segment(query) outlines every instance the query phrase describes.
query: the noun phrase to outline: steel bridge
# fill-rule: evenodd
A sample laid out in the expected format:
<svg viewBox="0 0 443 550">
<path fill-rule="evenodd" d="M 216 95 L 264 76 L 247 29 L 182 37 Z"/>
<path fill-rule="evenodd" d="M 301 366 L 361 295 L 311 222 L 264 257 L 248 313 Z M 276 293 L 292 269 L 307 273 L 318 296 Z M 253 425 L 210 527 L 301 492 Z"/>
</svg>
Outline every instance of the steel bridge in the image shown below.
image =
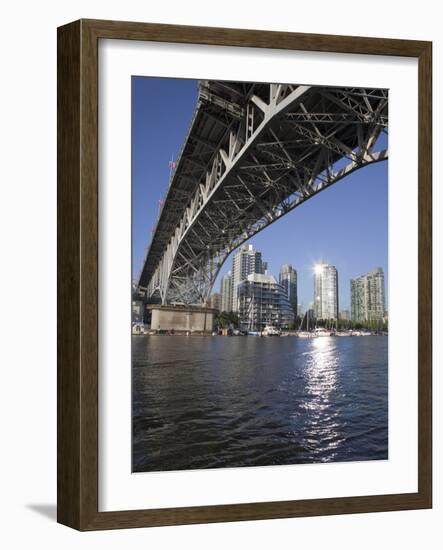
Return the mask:
<svg viewBox="0 0 443 550">
<path fill-rule="evenodd" d="M 388 90 L 373 89 L 211 81 L 200 81 L 197 106 L 173 174 L 142 269 L 138 284 L 148 301 L 166 304 L 205 304 L 208 298 L 219 270 L 230 253 L 245 241 L 307 200 L 357 169 L 388 158 L 387 150 L 376 150 L 379 136 L 388 129 Z"/>
</svg>

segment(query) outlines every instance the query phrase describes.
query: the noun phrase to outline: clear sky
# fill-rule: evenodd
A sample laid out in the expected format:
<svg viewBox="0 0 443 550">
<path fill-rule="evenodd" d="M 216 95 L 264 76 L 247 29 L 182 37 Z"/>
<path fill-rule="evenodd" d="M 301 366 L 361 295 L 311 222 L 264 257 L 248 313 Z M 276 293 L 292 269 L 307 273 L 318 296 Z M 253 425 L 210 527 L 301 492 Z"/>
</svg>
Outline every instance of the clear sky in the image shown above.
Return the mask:
<svg viewBox="0 0 443 550">
<path fill-rule="evenodd" d="M 336 266 L 339 280 L 339 309 L 350 309 L 350 279 L 382 266 L 387 282 L 388 268 L 388 203 L 387 196 L 388 162 L 381 162 L 357 171 L 304 203 L 248 241 L 262 253 L 263 260 L 268 262 L 269 270 L 277 278 L 281 264 L 291 263 L 298 273 L 298 296 L 305 309 L 310 305 L 313 293 L 313 265 L 320 260 Z M 165 196 L 169 177 L 168 161 L 176 159 L 190 124 L 197 100 L 198 82 L 193 80 L 133 77 L 132 129 L 133 233 L 133 278 L 137 278 L 151 238 L 151 230 L 157 219 L 160 199 Z M 221 276 L 231 268 L 233 258 L 229 257 L 225 263 L 214 286 L 214 291 L 219 291 Z"/>
</svg>

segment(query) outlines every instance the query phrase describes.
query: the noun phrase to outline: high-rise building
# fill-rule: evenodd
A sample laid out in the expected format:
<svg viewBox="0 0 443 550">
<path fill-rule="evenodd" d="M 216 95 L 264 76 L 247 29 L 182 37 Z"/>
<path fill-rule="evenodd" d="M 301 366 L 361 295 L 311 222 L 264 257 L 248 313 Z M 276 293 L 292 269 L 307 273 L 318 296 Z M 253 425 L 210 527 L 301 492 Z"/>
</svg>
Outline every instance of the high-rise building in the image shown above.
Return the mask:
<svg viewBox="0 0 443 550">
<path fill-rule="evenodd" d="M 337 270 L 334 266 L 324 263 L 320 263 L 315 266 L 314 273 L 314 310 L 316 319 L 331 320 L 338 320 L 338 275 Z"/>
<path fill-rule="evenodd" d="M 256 273 L 263 274 L 265 269 L 263 265 L 261 252 L 255 250 L 252 245 L 242 245 L 233 257 L 232 276 L 232 311 L 238 311 L 238 299 L 237 290 L 242 281 L 247 279 L 248 275 Z"/>
<path fill-rule="evenodd" d="M 369 295 L 368 320 L 381 321 L 385 318 L 385 292 L 384 273 L 382 268 L 376 268 L 367 275 L 368 279 Z"/>
<path fill-rule="evenodd" d="M 248 275 L 248 277 L 238 285 L 238 310 L 241 328 L 248 330 L 259 331 L 263 330 L 266 325 L 285 328 L 291 326 L 294 322 L 294 313 L 291 305 L 282 286 L 278 284 L 276 280 L 272 275 L 256 273 Z"/>
<path fill-rule="evenodd" d="M 220 293 L 221 297 L 220 302 L 221 311 L 229 312 L 232 311 L 232 286 L 233 280 L 231 271 L 230 271 L 222 277 L 221 282 L 221 286 Z"/>
<path fill-rule="evenodd" d="M 297 281 L 297 273 L 291 264 L 285 264 L 281 266 L 279 276 L 279 283 L 285 291 L 288 300 L 292 307 L 295 316 L 299 315 L 298 314 Z"/>
<path fill-rule="evenodd" d="M 351 279 L 351 317 L 354 322 L 379 321 L 383 321 L 385 314 L 385 300 L 384 273 L 382 268 L 377 268 L 365 275 Z"/>
<path fill-rule="evenodd" d="M 363 322 L 367 320 L 368 316 L 368 310 L 367 306 L 368 302 L 368 296 L 367 294 L 368 290 L 367 281 L 365 276 L 362 276 L 351 279 L 350 283 L 351 295 L 351 319 L 355 322 Z"/>
</svg>

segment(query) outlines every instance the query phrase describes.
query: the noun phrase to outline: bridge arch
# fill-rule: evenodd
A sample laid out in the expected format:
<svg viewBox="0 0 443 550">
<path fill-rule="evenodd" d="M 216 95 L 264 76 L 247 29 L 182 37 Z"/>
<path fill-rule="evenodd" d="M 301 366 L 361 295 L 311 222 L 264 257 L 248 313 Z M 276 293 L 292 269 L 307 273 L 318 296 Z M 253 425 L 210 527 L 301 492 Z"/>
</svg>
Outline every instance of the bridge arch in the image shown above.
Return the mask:
<svg viewBox="0 0 443 550">
<path fill-rule="evenodd" d="M 261 84 L 227 83 L 202 81 L 200 85 L 199 101 L 172 180 L 140 278 L 140 286 L 146 288 L 148 299 L 160 291 L 162 303 L 202 304 L 207 301 L 218 273 L 229 254 L 244 242 L 304 202 L 358 169 L 388 159 L 387 150 L 375 150 L 381 132 L 387 132 L 388 114 L 388 90 Z"/>
</svg>

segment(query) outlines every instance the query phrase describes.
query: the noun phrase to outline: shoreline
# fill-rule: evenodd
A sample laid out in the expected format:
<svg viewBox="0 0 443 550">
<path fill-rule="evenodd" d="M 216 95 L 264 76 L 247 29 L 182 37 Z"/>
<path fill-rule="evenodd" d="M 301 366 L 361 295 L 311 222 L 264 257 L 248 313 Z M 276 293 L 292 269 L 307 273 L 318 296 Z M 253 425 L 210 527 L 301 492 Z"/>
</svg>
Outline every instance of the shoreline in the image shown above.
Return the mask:
<svg viewBox="0 0 443 550">
<path fill-rule="evenodd" d="M 278 335 L 252 334 L 233 334 L 229 335 L 220 333 L 196 331 L 169 331 L 165 330 L 159 331 L 157 330 L 145 329 L 145 331 L 137 333 L 132 332 L 132 336 L 207 336 L 214 337 L 218 336 L 223 337 L 240 337 L 261 338 L 291 337 L 303 339 L 331 338 L 352 337 L 385 336 L 389 336 L 389 333 L 385 331 L 377 333 L 364 331 L 364 333 L 357 333 L 360 331 L 352 331 L 352 333 L 343 332 L 327 334 L 317 335 L 313 333 L 307 333 L 300 335 L 299 333 L 287 332 L 283 332 Z"/>
</svg>

